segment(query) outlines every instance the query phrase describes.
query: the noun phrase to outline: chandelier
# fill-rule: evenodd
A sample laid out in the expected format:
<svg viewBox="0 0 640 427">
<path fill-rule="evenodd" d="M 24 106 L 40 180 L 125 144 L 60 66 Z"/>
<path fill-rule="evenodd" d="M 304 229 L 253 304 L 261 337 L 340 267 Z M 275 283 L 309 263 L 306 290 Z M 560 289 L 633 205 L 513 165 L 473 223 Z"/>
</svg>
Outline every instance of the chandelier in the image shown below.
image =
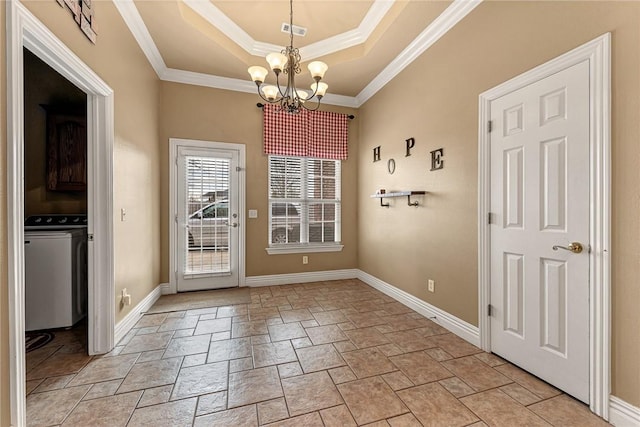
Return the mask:
<svg viewBox="0 0 640 427">
<path fill-rule="evenodd" d="M 313 93 L 297 89 L 295 85 L 295 75 L 301 73 L 301 57 L 298 49 L 293 47 L 293 0 L 290 0 L 290 45 L 286 47 L 279 53 L 275 52 L 267 54 L 266 59 L 271 69 L 276 74 L 276 85 L 263 85 L 269 70 L 260 66 L 250 66 L 248 71 L 257 86 L 258 92 L 262 99 L 273 104 L 279 104 L 281 110 L 291 113 L 298 113 L 302 108 L 312 111 L 318 109 L 322 98 L 329 86 L 321 80 L 328 67 L 323 61 L 313 61 L 307 65 L 314 82 L 310 87 Z M 287 76 L 287 83 L 284 89 L 280 84 L 279 76 L 283 73 Z M 316 102 L 311 106 L 307 105 L 315 96 Z"/>
</svg>

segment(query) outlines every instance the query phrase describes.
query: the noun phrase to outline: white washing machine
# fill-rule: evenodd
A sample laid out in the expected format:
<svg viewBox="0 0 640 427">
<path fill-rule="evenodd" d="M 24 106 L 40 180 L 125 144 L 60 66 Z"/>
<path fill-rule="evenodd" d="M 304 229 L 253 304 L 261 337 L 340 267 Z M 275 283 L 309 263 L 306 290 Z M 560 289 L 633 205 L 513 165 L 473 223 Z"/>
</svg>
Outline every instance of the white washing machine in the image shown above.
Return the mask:
<svg viewBox="0 0 640 427">
<path fill-rule="evenodd" d="M 33 224 L 25 227 L 25 331 L 71 327 L 87 315 L 87 248 L 86 215 L 85 225 L 79 224 L 73 228 L 64 228 L 71 226 L 65 221 L 61 224 L 53 224 L 54 220 L 48 222 L 36 222 L 32 217 L 28 218 L 26 224 Z M 59 221 L 64 217 L 60 215 L 45 217 Z"/>
</svg>

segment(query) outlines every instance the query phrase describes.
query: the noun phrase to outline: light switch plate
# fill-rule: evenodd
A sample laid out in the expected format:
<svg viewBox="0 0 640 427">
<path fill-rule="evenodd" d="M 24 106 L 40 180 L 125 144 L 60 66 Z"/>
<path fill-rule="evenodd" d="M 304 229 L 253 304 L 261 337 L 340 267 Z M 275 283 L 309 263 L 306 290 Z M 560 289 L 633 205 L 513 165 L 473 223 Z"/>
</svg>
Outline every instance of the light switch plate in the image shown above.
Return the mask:
<svg viewBox="0 0 640 427">
<path fill-rule="evenodd" d="M 250 218 L 258 218 L 258 211 L 255 209 L 250 209 L 248 212 L 249 219 Z"/>
</svg>

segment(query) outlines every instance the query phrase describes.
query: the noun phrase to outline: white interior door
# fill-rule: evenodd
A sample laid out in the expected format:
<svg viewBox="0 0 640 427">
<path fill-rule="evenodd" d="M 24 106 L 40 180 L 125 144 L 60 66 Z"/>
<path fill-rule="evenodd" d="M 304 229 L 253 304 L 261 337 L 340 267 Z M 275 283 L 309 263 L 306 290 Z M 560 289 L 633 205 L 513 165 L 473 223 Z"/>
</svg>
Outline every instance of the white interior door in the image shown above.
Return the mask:
<svg viewBox="0 0 640 427">
<path fill-rule="evenodd" d="M 586 403 L 589 399 L 589 155 L 589 65 L 585 61 L 491 102 L 491 227 L 491 350 Z"/>
<path fill-rule="evenodd" d="M 233 150 L 181 147 L 177 151 L 177 216 L 177 243 L 178 259 L 176 275 L 177 291 L 187 291 L 234 287 L 239 286 L 239 268 L 238 257 L 240 248 L 239 233 L 239 195 L 238 176 L 239 154 L 237 150 Z"/>
</svg>

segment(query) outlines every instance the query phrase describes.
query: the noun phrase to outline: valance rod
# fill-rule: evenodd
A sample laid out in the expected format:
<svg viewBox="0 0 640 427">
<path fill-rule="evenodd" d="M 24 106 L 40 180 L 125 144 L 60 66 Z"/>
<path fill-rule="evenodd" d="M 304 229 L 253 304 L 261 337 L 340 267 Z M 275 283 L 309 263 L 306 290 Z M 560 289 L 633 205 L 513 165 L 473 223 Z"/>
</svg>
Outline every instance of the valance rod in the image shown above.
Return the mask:
<svg viewBox="0 0 640 427">
<path fill-rule="evenodd" d="M 262 103 L 258 103 L 256 105 L 258 108 L 262 108 L 266 105 Z M 350 119 L 355 119 L 355 115 L 348 115 L 347 117 Z"/>
</svg>

